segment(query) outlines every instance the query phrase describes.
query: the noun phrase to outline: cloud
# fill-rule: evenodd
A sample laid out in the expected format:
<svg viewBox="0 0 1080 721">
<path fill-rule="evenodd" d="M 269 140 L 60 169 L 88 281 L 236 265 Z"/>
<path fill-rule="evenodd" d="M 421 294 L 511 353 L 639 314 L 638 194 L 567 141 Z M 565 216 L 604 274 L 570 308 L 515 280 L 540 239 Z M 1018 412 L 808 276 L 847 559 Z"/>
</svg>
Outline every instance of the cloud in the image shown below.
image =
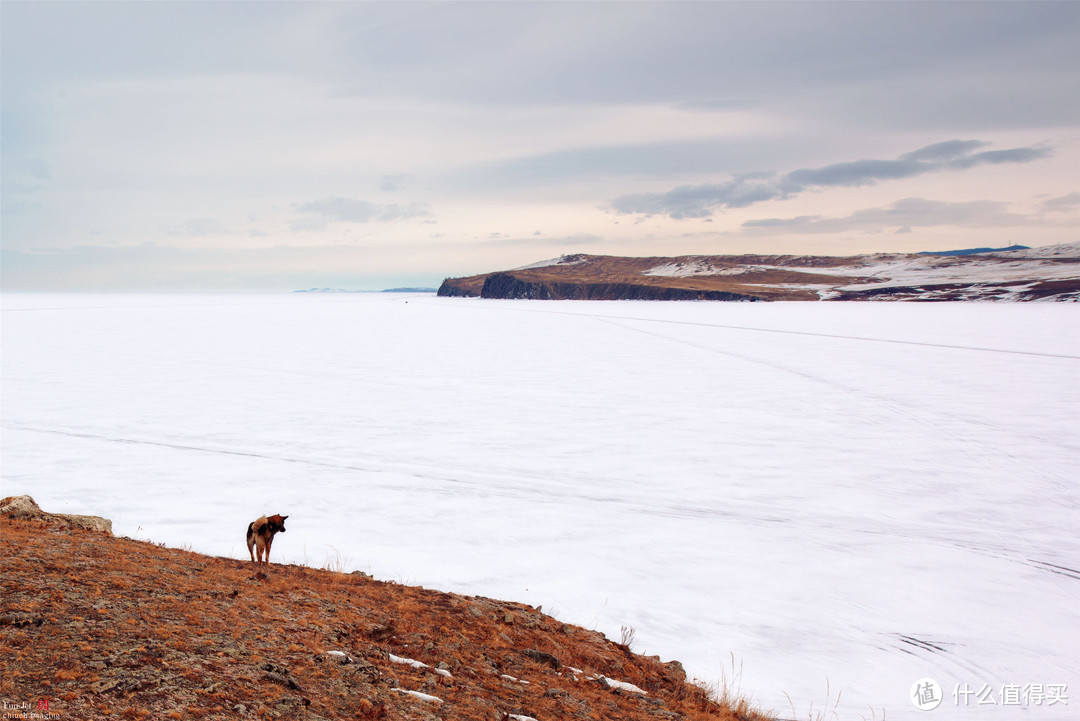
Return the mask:
<svg viewBox="0 0 1080 721">
<path fill-rule="evenodd" d="M 619 214 L 667 215 L 675 219 L 709 217 L 717 207 L 741 208 L 763 201 L 781 197 L 787 194 L 774 180 L 765 180 L 755 177 L 741 177 L 722 184 L 689 185 L 681 186 L 662 194 L 644 193 L 621 196 L 612 202 L 612 208 Z"/>
<path fill-rule="evenodd" d="M 1074 192 L 1048 200 L 1043 205 L 1043 210 L 1047 212 L 1068 212 L 1080 206 L 1080 192 Z"/>
<path fill-rule="evenodd" d="M 324 230 L 329 222 L 361 223 L 376 222 L 382 223 L 431 216 L 430 206 L 423 202 L 415 202 L 405 205 L 394 204 L 384 205 L 361 200 L 338 197 L 329 197 L 297 205 L 296 210 L 307 215 L 290 222 L 290 226 L 294 231 L 309 230 Z"/>
<path fill-rule="evenodd" d="M 291 231 L 295 233 L 305 232 L 309 231 L 314 232 L 320 232 L 325 231 L 328 227 L 328 221 L 325 217 L 313 216 L 306 216 L 288 221 L 288 225 Z"/>
<path fill-rule="evenodd" d="M 454 175 L 452 181 L 456 187 L 486 193 L 515 188 L 606 180 L 613 177 L 631 178 L 654 177 L 672 178 L 687 177 L 705 177 L 722 167 L 735 177 L 748 177 L 747 173 L 772 163 L 775 157 L 789 157 L 806 149 L 804 139 L 785 136 L 666 138 L 661 133 L 656 141 L 644 139 L 612 144 L 605 139 L 589 136 L 580 146 L 477 163 Z M 633 114 L 603 114 L 603 122 L 620 123 L 633 120 Z"/>
<path fill-rule="evenodd" d="M 772 234 L 777 232 L 802 234 L 837 233 L 856 231 L 879 232 L 888 228 L 896 228 L 898 233 L 909 233 L 916 227 L 951 226 L 980 227 L 1011 227 L 1029 225 L 1034 221 L 1028 216 L 1007 212 L 1005 203 L 987 200 L 964 202 L 951 202 L 914 198 L 906 198 L 886 207 L 862 209 L 843 217 L 804 216 L 750 220 L 742 224 L 743 229 L 751 233 Z"/>
<path fill-rule="evenodd" d="M 381 184 L 380 189 L 385 192 L 395 192 L 416 184 L 416 178 L 411 175 L 403 173 L 386 174 L 381 177 Z"/>
<path fill-rule="evenodd" d="M 966 155 L 972 150 L 989 144 L 982 141 L 972 140 L 952 140 L 933 144 L 912 152 L 902 155 L 900 159 L 916 161 L 943 161 Z"/>
<path fill-rule="evenodd" d="M 681 186 L 665 193 L 643 193 L 620 196 L 610 203 L 612 208 L 618 214 L 666 215 L 674 219 L 710 217 L 716 210 L 726 208 L 742 208 L 763 201 L 789 198 L 809 190 L 833 187 L 855 187 L 950 170 L 965 170 L 984 164 L 1026 163 L 1049 156 L 1052 151 L 1041 147 L 1017 148 L 995 151 L 971 152 L 988 144 L 974 140 L 951 140 L 927 146 L 890 160 L 870 159 L 832 164 L 827 166 L 795 170 L 785 175 L 759 174 L 739 176 L 725 183 Z"/>
<path fill-rule="evenodd" d="M 988 164 L 1024 163 L 1048 157 L 1051 153 L 1047 148 L 1032 147 L 993 151 L 988 151 L 965 157 L 958 158 L 951 161 L 945 166 L 949 169 L 964 169 L 978 165 Z"/>
</svg>

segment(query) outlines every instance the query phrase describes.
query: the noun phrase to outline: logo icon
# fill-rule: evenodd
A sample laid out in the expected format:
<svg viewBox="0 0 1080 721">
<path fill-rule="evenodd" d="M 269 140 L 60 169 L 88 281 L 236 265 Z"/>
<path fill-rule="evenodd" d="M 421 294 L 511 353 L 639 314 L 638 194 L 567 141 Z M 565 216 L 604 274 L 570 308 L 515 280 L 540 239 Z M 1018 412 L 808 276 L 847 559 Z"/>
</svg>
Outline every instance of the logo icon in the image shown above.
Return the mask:
<svg viewBox="0 0 1080 721">
<path fill-rule="evenodd" d="M 924 678 L 915 682 L 911 688 L 910 697 L 915 707 L 923 711 L 929 711 L 937 708 L 942 701 L 942 688 L 935 680 L 928 678 Z"/>
</svg>

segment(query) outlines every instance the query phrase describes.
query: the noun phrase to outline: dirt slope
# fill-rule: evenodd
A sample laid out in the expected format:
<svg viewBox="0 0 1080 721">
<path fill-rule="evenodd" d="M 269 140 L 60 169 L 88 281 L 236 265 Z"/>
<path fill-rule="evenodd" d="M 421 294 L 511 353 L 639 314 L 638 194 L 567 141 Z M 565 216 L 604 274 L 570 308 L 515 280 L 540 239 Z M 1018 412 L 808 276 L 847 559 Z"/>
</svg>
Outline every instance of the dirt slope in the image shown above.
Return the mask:
<svg viewBox="0 0 1080 721">
<path fill-rule="evenodd" d="M 206 556 L 71 526 L 55 519 L 20 520 L 0 516 L 0 572 L 4 583 L 0 608 L 0 695 L 7 712 L 63 719 L 252 719 L 505 719 L 766 719 L 762 714 L 715 704 L 701 688 L 687 683 L 680 664 L 638 655 L 592 631 L 566 625 L 530 606 L 376 581 L 364 576 L 296 566 L 258 567 L 250 562 Z"/>
</svg>

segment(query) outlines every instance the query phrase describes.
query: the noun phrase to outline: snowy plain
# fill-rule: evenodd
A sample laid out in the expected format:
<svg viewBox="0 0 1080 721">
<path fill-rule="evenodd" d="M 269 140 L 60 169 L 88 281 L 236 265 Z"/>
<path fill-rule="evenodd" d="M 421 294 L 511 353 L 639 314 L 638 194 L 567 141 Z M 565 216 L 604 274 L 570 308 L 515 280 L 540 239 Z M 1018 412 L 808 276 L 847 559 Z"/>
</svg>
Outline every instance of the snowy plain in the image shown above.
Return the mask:
<svg viewBox="0 0 1080 721">
<path fill-rule="evenodd" d="M 400 294 L 67 295 L 5 294 L 2 300 L 2 495 L 30 493 L 45 510 L 111 517 L 115 533 L 245 559 L 244 528 L 263 512 L 288 514 L 287 530 L 274 544 L 272 561 L 359 569 L 389 580 L 540 605 L 545 612 L 619 639 L 621 626 L 635 628 L 637 651 L 678 659 L 703 682 L 721 681 L 784 718 L 885 718 L 1075 719 L 1080 698 L 1080 311 L 1075 304 L 725 303 L 497 301 Z M 936 711 L 919 711 L 912 701 L 913 683 L 929 677 L 945 696 Z"/>
</svg>

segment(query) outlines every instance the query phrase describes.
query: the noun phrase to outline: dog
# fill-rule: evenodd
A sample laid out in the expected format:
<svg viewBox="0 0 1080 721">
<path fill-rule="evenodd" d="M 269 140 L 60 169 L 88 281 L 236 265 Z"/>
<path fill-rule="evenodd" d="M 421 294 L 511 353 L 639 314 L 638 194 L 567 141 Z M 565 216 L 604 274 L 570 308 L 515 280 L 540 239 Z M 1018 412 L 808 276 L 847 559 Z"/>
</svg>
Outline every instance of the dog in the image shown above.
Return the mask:
<svg viewBox="0 0 1080 721">
<path fill-rule="evenodd" d="M 252 562 L 268 564 L 269 554 L 274 536 L 279 532 L 285 532 L 284 522 L 289 516 L 274 515 L 269 517 L 263 516 L 249 524 L 247 529 L 246 540 Z M 258 561 L 256 561 L 256 550 L 258 554 Z"/>
</svg>

